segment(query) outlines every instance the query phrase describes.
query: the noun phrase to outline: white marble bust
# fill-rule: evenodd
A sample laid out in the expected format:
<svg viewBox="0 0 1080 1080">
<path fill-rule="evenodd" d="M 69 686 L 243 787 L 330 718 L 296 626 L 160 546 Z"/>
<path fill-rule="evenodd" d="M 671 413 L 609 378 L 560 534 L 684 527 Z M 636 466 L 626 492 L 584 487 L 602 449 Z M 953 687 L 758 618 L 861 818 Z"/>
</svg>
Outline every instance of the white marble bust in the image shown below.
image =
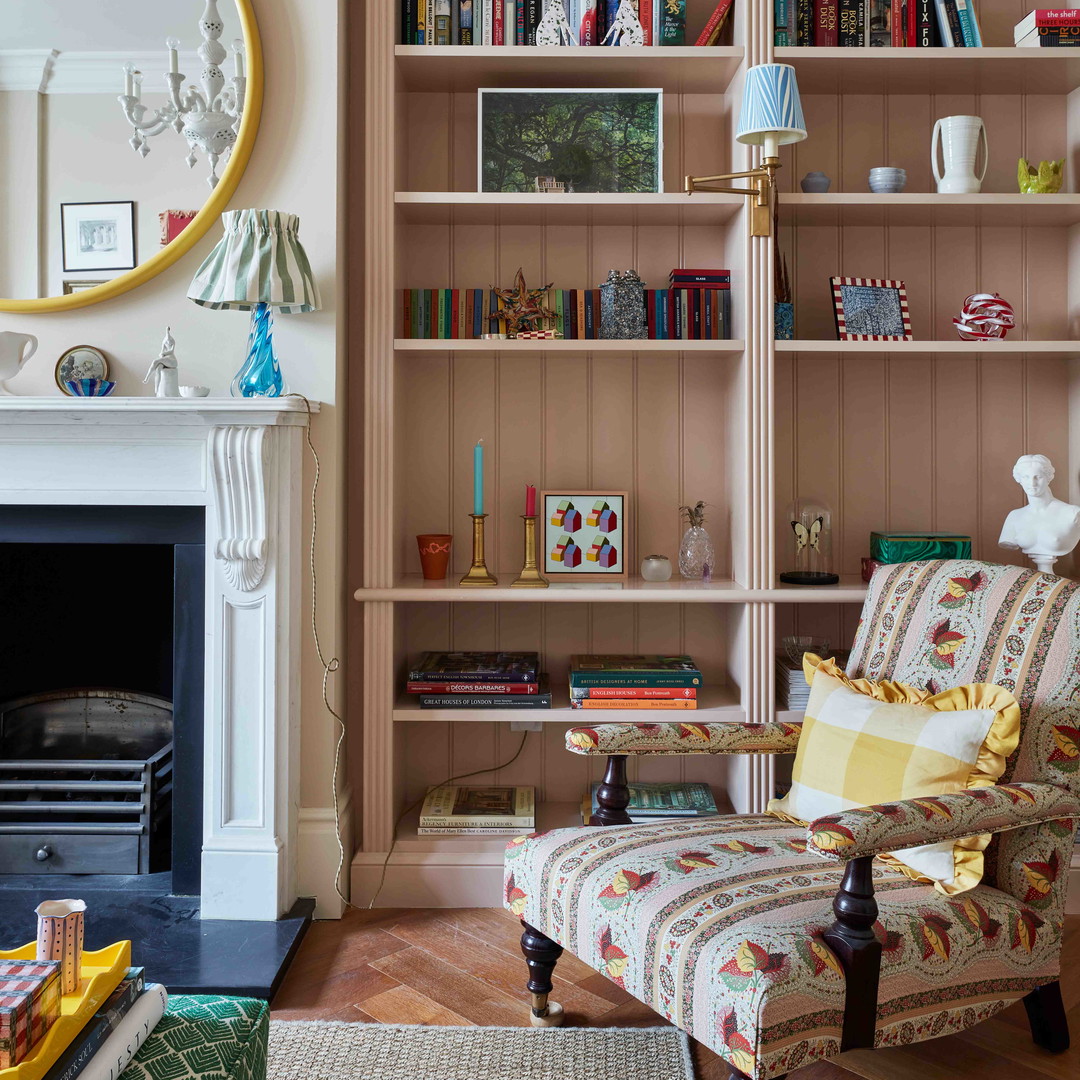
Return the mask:
<svg viewBox="0 0 1080 1080">
<path fill-rule="evenodd" d="M 1028 504 L 1009 513 L 1004 523 L 999 540 L 999 547 L 1023 551 L 1034 563 L 1038 570 L 1050 573 L 1057 558 L 1070 553 L 1080 540 L 1080 508 L 1055 498 L 1049 487 L 1055 476 L 1054 466 L 1044 454 L 1021 455 L 1014 466 L 1013 477 L 1026 493 Z"/>
</svg>

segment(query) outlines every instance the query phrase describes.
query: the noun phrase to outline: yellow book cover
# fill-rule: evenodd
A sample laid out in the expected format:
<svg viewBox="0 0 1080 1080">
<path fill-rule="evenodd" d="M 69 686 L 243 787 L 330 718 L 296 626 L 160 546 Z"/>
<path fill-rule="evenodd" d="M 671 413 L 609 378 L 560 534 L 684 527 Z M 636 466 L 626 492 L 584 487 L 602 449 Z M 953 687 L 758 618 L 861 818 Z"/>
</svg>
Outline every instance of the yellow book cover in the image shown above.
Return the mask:
<svg viewBox="0 0 1080 1080">
<path fill-rule="evenodd" d="M 697 699 L 639 699 L 584 698 L 573 700 L 572 708 L 593 709 L 676 710 L 693 710 L 697 708 Z"/>
</svg>

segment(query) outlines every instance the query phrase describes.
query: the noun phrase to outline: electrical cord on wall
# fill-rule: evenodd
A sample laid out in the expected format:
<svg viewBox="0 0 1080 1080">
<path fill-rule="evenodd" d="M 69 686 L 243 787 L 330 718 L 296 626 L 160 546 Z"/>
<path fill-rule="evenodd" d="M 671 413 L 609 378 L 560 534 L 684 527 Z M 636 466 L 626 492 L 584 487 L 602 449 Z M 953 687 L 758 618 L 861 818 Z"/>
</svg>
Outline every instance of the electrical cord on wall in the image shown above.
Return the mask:
<svg viewBox="0 0 1080 1080">
<path fill-rule="evenodd" d="M 317 624 L 317 578 L 315 560 L 315 551 L 317 535 L 317 495 L 321 471 L 320 459 L 313 443 L 311 433 L 312 410 L 309 400 L 303 394 L 291 393 L 285 396 L 300 399 L 304 404 L 307 415 L 305 434 L 306 442 L 314 463 L 314 475 L 311 493 L 311 512 L 312 522 L 309 546 L 309 566 L 311 577 L 311 631 L 318 659 L 322 669 L 321 690 L 324 707 L 338 725 L 338 735 L 335 746 L 332 774 L 333 803 L 336 839 L 339 852 L 339 859 L 335 875 L 334 886 L 337 897 L 346 908 L 360 909 L 343 895 L 340 885 L 346 854 L 342 839 L 338 781 L 340 773 L 341 757 L 346 731 L 345 721 L 331 704 L 328 695 L 328 681 L 330 676 L 340 670 L 340 662 L 336 655 L 327 660 L 322 650 Z M 395 821 L 394 832 L 390 847 L 381 865 L 379 881 L 367 908 L 371 910 L 383 888 L 389 861 L 395 849 L 398 828 L 406 816 L 423 802 L 424 795 L 403 810 Z M 507 768 L 520 757 L 530 733 L 525 731 L 515 753 L 506 761 L 496 766 L 447 777 L 435 787 Z"/>
</svg>

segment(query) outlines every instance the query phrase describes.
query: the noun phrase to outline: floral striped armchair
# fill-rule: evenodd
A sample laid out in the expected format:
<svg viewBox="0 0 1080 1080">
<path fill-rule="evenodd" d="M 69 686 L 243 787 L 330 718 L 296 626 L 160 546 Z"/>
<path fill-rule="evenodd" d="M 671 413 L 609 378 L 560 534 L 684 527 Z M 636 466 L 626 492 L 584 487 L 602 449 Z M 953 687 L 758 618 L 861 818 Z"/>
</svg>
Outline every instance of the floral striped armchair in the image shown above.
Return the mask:
<svg viewBox="0 0 1080 1080">
<path fill-rule="evenodd" d="M 769 1080 L 851 1048 L 908 1044 L 969 1028 L 1023 997 L 1036 1044 L 1056 1053 L 1069 1046 L 1058 981 L 1065 895 L 1080 801 L 1080 585 L 1051 575 L 974 561 L 933 561 L 881 567 L 871 583 L 848 667 L 849 676 L 901 681 L 937 691 L 974 682 L 992 682 L 1011 690 L 1022 708 L 1021 742 L 997 786 L 941 796 L 933 813 L 911 800 L 831 814 L 847 841 L 841 846 L 815 842 L 825 823 L 801 827 L 762 814 L 628 825 L 625 757 L 638 754 L 789 753 L 797 747 L 800 724 L 603 724 L 567 732 L 570 752 L 609 756 L 594 828 L 565 829 L 523 837 L 507 847 L 504 904 L 521 919 L 535 1026 L 559 1024 L 562 1010 L 549 999 L 552 971 L 564 947 L 726 1059 L 736 1079 Z M 991 832 L 983 882 L 961 895 L 948 897 L 874 857 L 898 848 Z"/>
</svg>

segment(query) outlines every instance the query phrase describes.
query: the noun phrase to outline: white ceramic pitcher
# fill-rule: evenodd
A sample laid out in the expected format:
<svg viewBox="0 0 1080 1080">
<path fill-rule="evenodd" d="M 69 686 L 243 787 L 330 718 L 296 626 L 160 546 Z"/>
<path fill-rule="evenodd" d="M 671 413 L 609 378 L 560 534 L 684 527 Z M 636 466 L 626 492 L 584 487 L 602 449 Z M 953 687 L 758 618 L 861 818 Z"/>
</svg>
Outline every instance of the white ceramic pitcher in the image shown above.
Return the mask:
<svg viewBox="0 0 1080 1080">
<path fill-rule="evenodd" d="M 939 193 L 978 193 L 987 169 L 988 159 L 988 144 L 985 125 L 980 117 L 959 115 L 938 119 L 934 126 L 931 143 L 932 166 Z M 980 137 L 983 144 L 983 157 L 981 171 L 976 176 L 975 168 Z M 944 167 L 943 171 L 939 170 L 939 147 Z"/>
<path fill-rule="evenodd" d="M 5 386 L 5 381 L 15 376 L 37 349 L 38 339 L 32 335 L 3 330 L 0 334 L 0 396 L 12 396 L 12 392 Z"/>
</svg>

